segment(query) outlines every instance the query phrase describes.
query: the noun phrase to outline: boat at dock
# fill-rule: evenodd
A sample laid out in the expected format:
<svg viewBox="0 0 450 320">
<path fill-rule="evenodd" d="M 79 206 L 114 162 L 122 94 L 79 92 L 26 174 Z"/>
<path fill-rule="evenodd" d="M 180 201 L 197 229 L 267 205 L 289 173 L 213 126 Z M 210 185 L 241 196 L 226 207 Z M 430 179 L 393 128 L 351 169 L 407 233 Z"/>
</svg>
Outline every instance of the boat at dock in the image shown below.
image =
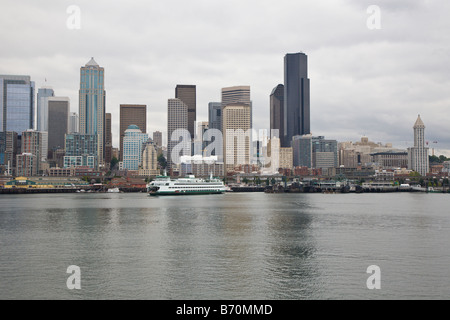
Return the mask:
<svg viewBox="0 0 450 320">
<path fill-rule="evenodd" d="M 226 192 L 227 190 L 223 182 L 219 179 L 211 178 L 207 180 L 190 175 L 190 176 L 173 180 L 167 176 L 162 176 L 158 177 L 152 182 L 147 185 L 147 191 L 151 196 L 174 195 L 190 195 L 213 194 L 221 194 Z"/>
</svg>

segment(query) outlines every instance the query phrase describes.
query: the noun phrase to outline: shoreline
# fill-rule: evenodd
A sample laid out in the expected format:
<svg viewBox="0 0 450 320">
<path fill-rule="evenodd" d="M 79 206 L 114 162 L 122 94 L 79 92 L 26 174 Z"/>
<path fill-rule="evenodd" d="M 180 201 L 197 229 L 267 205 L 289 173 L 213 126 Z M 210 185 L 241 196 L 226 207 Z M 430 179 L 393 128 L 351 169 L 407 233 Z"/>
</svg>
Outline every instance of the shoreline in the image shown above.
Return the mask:
<svg viewBox="0 0 450 320">
<path fill-rule="evenodd" d="M 281 194 L 353 194 L 376 193 L 417 193 L 450 194 L 450 190 L 405 190 L 398 188 L 382 189 L 384 188 L 363 188 L 358 191 L 353 191 L 334 189 L 319 189 L 297 190 L 291 190 L 275 191 L 262 188 L 242 188 L 241 190 L 237 189 L 226 193 L 236 194 L 249 193 Z M 0 194 L 10 195 L 43 194 L 51 194 L 74 193 L 89 194 L 93 193 L 96 194 L 100 193 L 104 194 L 123 193 L 147 193 L 147 190 L 138 188 L 133 189 L 127 188 L 118 192 L 110 192 L 103 190 L 84 188 L 57 188 L 53 189 L 25 188 L 0 188 Z"/>
</svg>

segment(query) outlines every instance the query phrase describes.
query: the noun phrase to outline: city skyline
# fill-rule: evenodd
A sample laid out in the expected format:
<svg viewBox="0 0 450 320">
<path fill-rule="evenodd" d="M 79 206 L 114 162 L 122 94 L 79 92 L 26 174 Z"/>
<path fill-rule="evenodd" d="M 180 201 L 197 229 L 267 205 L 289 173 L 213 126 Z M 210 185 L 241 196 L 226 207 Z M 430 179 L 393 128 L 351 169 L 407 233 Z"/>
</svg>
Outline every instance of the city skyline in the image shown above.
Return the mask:
<svg viewBox="0 0 450 320">
<path fill-rule="evenodd" d="M 241 13 L 223 12 L 224 17 L 235 22 L 220 40 L 210 36 L 197 40 L 190 35 L 184 40 L 176 35 L 170 42 L 181 44 L 183 56 L 171 51 L 173 44 L 166 49 L 157 49 L 153 44 L 150 50 L 138 50 L 146 53 L 117 50 L 116 34 L 125 40 L 125 47 L 141 44 L 142 34 L 147 34 L 154 28 L 164 31 L 157 44 L 166 44 L 165 40 L 180 24 L 167 29 L 165 19 L 158 19 L 147 26 L 140 23 L 121 24 L 122 31 L 114 27 L 113 20 L 128 12 L 128 8 L 113 5 L 107 16 L 102 14 L 97 17 L 104 26 L 101 32 L 90 18 L 97 9 L 109 4 L 100 2 L 93 4 L 81 1 L 81 29 L 71 31 L 64 25 L 68 16 L 63 3 L 48 6 L 44 21 L 39 19 L 40 26 L 28 35 L 19 27 L 16 33 L 26 40 L 46 32 L 61 39 L 62 45 L 37 46 L 34 57 L 24 53 L 7 34 L 2 34 L 0 40 L 9 50 L 0 57 L 3 74 L 29 74 L 38 87 L 51 86 L 59 96 L 68 96 L 71 100 L 71 111 L 78 111 L 78 68 L 93 56 L 106 71 L 105 86 L 107 92 L 106 111 L 112 114 L 113 146 L 118 147 L 119 104 L 144 104 L 148 106 L 148 132 L 160 130 L 165 138 L 167 116 L 164 111 L 177 83 L 191 83 L 197 85 L 197 121 L 208 120 L 208 102 L 220 101 L 220 88 L 246 83 L 252 87 L 254 127 L 269 128 L 269 95 L 275 85 L 283 82 L 283 57 L 286 53 L 303 51 L 308 54 L 311 85 L 311 113 L 312 133 L 343 141 L 357 141 L 363 134 L 378 141 L 391 142 L 400 149 L 413 145 L 409 124 L 419 113 L 427 123 L 427 137 L 430 142 L 439 141 L 435 148 L 449 155 L 450 137 L 444 131 L 449 120 L 445 110 L 449 102 L 447 73 L 444 68 L 449 45 L 445 38 L 447 23 L 442 15 L 450 4 L 428 4 L 411 1 L 393 4 L 382 1 L 382 30 L 369 30 L 366 25 L 368 4 L 341 1 L 307 5 L 284 3 L 289 9 L 287 15 L 299 12 L 302 17 L 314 16 L 314 22 L 310 19 L 295 19 L 298 26 L 288 22 L 269 29 L 278 21 L 271 12 L 268 26 L 257 24 L 262 30 L 248 26 L 243 18 L 253 9 L 256 22 L 263 22 L 269 15 L 261 6 L 255 7 L 243 3 Z M 133 13 L 165 16 L 162 7 L 141 4 Z M 18 9 L 13 1 L 1 13 L 3 27 Z M 207 17 L 199 24 L 206 29 L 210 28 L 216 33 L 227 30 Z M 182 13 L 187 5 L 176 1 L 171 4 L 176 16 Z M 220 11 L 219 6 L 210 3 L 205 9 L 212 16 Z M 279 39 L 267 46 L 265 39 L 277 34 Z M 420 27 L 421 23 L 427 23 L 432 33 L 424 33 Z M 244 27 L 249 31 L 237 37 L 230 36 Z M 24 15 L 21 19 L 28 19 L 30 24 L 37 20 L 32 16 Z M 39 5 L 29 2 L 30 13 Z M 224 49 L 220 43 L 225 40 L 230 44 Z M 200 4 L 194 1 L 191 5 L 195 8 Z M 399 34 L 409 34 L 405 40 Z"/>
</svg>

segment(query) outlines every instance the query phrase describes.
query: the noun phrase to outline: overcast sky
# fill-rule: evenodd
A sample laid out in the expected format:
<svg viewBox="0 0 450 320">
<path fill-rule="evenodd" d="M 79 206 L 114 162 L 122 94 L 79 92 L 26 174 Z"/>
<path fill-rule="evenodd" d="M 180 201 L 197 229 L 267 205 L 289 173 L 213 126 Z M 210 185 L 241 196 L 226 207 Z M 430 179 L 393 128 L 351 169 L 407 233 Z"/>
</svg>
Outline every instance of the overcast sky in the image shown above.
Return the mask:
<svg viewBox="0 0 450 320">
<path fill-rule="evenodd" d="M 413 125 L 419 113 L 427 127 L 426 138 L 441 153 L 450 153 L 450 85 L 450 2 L 442 0 L 332 0 L 322 1 L 285 0 L 269 1 L 228 0 L 100 1 L 2 0 L 0 14 L 0 74 L 19 74 L 30 75 L 38 88 L 44 85 L 44 78 L 58 96 L 68 96 L 71 100 L 71 111 L 78 111 L 79 69 L 93 57 L 105 69 L 106 109 L 113 117 L 113 143 L 117 148 L 119 139 L 119 104 L 148 104 L 148 132 L 159 130 L 166 133 L 167 119 L 167 99 L 174 98 L 176 84 L 197 84 L 197 121 L 207 121 L 207 102 L 220 101 L 221 87 L 250 84 L 255 128 L 269 128 L 269 95 L 276 85 L 283 82 L 283 58 L 286 53 L 301 52 L 308 54 L 311 85 L 311 129 L 313 134 L 344 141 L 358 141 L 363 134 L 376 142 L 393 142 L 395 147 L 404 148 L 413 144 Z M 370 30 L 367 26 L 369 4 L 381 8 L 381 29 Z M 66 24 L 70 15 L 66 11 L 70 5 L 77 5 L 81 11 L 80 30 L 70 30 Z"/>
</svg>

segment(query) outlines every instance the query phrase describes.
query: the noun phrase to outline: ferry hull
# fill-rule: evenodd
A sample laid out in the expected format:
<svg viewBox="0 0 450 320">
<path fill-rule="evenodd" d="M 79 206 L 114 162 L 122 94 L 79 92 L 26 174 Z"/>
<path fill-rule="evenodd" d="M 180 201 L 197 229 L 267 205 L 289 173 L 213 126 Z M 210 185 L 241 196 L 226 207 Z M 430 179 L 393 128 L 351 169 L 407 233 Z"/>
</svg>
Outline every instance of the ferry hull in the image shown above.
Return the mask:
<svg viewBox="0 0 450 320">
<path fill-rule="evenodd" d="M 185 191 L 175 192 L 171 191 L 169 192 L 161 191 L 151 192 L 150 190 L 149 195 L 152 196 L 173 196 L 192 195 L 197 195 L 216 194 L 222 194 L 226 192 L 224 191 Z"/>
</svg>

